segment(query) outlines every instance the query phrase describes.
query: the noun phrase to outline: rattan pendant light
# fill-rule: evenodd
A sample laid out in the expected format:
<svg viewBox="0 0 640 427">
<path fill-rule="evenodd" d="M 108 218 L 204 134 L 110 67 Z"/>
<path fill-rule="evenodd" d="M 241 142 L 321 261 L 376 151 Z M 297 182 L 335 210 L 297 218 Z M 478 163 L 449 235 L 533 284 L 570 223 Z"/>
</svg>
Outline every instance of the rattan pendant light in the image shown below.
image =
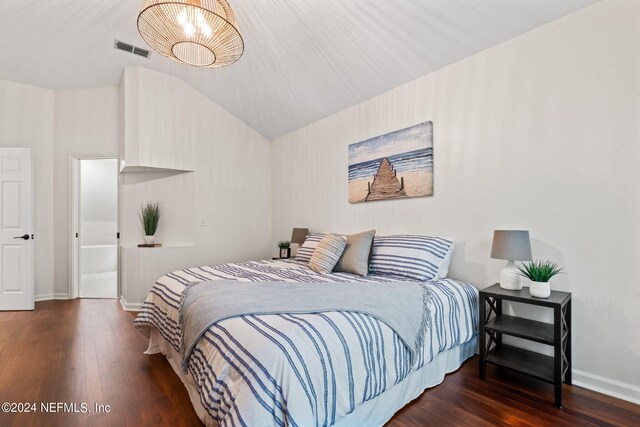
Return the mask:
<svg viewBox="0 0 640 427">
<path fill-rule="evenodd" d="M 226 0 L 145 0 L 137 21 L 138 30 L 143 38 L 155 51 L 176 61 L 197 67 L 221 67 L 232 64 L 240 58 L 244 50 L 243 40 L 238 30 L 233 11 Z"/>
</svg>

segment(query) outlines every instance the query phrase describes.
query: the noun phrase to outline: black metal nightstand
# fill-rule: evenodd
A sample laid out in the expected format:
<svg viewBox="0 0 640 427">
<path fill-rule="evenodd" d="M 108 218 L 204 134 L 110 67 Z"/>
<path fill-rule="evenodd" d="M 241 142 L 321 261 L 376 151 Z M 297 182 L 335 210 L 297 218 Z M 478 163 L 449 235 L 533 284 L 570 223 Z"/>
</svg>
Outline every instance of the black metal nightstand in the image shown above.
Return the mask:
<svg viewBox="0 0 640 427">
<path fill-rule="evenodd" d="M 552 291 L 548 299 L 533 298 L 526 287 L 521 290 L 508 290 L 500 288 L 498 283 L 480 291 L 480 340 L 479 344 L 480 362 L 479 372 L 481 380 L 485 378 L 486 362 L 524 373 L 535 378 L 554 384 L 555 406 L 562 407 L 562 382 L 571 385 L 571 293 L 556 291 Z M 554 323 L 551 324 L 502 314 L 502 300 L 552 308 L 554 313 Z M 548 345 L 554 347 L 554 356 L 548 356 L 508 345 L 503 345 L 502 340 L 503 334 L 512 336 Z"/>
</svg>

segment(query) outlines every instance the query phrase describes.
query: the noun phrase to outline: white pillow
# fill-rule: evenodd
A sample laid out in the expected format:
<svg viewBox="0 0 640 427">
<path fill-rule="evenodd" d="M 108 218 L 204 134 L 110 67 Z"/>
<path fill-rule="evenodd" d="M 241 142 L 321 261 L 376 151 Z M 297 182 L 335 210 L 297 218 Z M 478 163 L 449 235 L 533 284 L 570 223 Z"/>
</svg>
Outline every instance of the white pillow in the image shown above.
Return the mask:
<svg viewBox="0 0 640 427">
<path fill-rule="evenodd" d="M 378 236 L 374 237 L 369 270 L 373 274 L 385 274 L 396 275 L 422 281 L 435 280 L 446 277 L 454 242 L 454 238 L 448 238 L 413 235 L 392 235 L 388 236 Z"/>
<path fill-rule="evenodd" d="M 455 245 L 455 237 L 446 237 L 446 239 L 451 241 L 451 245 L 441 264 L 437 275 L 434 280 L 447 278 L 448 272 L 452 255 Z"/>
</svg>

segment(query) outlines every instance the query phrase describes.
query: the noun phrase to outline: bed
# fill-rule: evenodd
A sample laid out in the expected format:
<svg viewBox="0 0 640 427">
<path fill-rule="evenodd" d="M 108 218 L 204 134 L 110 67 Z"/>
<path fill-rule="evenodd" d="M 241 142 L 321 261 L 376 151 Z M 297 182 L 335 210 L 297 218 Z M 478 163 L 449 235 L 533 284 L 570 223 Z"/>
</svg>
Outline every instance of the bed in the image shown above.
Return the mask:
<svg viewBox="0 0 640 427">
<path fill-rule="evenodd" d="M 478 291 L 473 285 L 447 278 L 424 283 L 434 296 L 429 303 L 430 327 L 426 329 L 422 348 L 412 362 L 407 348 L 392 329 L 383 322 L 361 313 L 336 311 L 310 314 L 289 314 L 251 315 L 227 319 L 211 326 L 197 343 L 186 363 L 187 371 L 181 369 L 179 307 L 186 287 L 195 282 L 213 282 L 206 285 L 215 286 L 215 280 L 250 282 L 280 281 L 285 282 L 394 282 L 407 279 L 387 274 L 362 277 L 347 273 L 320 274 L 313 271 L 304 263 L 293 260 L 267 260 L 206 266 L 175 271 L 160 278 L 152 288 L 135 321 L 135 326 L 150 338 L 147 354 L 163 353 L 185 385 L 198 415 L 205 425 L 238 426 L 336 426 L 383 425 L 398 410 L 425 390 L 442 382 L 446 373 L 452 372 L 476 352 Z M 389 298 L 393 298 L 393 287 L 390 283 Z"/>
</svg>

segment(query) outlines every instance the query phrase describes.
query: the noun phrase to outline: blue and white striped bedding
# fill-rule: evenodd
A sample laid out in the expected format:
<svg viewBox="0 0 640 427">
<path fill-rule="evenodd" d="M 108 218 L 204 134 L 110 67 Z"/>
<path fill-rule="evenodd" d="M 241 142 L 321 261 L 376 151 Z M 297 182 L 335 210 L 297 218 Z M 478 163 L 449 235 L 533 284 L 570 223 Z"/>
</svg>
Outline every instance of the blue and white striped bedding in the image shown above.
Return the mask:
<svg viewBox="0 0 640 427">
<path fill-rule="evenodd" d="M 393 274 L 421 281 L 434 280 L 446 277 L 454 241 L 450 238 L 434 237 L 418 235 L 391 235 L 387 236 L 375 236 L 373 242 L 371 253 L 369 272 L 375 274 Z"/>
<path fill-rule="evenodd" d="M 414 369 L 419 369 L 440 353 L 471 340 L 477 333 L 478 290 L 471 285 L 451 279 L 427 282 L 433 293 L 431 312 L 432 318 L 423 349 L 414 368 L 409 365 L 409 352 L 393 330 L 380 321 L 360 313 L 338 312 L 298 315 L 285 314 L 277 315 L 245 316 L 222 321 L 210 328 L 196 346 L 187 366 L 200 393 L 200 400 L 208 415 L 204 423 L 234 426 L 324 426 L 331 425 L 363 403 L 373 398 L 402 381 Z M 347 273 L 318 274 L 298 261 L 253 261 L 179 270 L 165 275 L 154 285 L 135 322 L 140 329 L 154 327 L 177 351 L 181 332 L 178 327 L 178 306 L 181 295 L 188 283 L 221 279 L 244 281 L 342 282 L 397 281 L 399 277 L 377 276 L 360 277 Z M 388 297 L 393 298 L 392 285 Z"/>
</svg>

